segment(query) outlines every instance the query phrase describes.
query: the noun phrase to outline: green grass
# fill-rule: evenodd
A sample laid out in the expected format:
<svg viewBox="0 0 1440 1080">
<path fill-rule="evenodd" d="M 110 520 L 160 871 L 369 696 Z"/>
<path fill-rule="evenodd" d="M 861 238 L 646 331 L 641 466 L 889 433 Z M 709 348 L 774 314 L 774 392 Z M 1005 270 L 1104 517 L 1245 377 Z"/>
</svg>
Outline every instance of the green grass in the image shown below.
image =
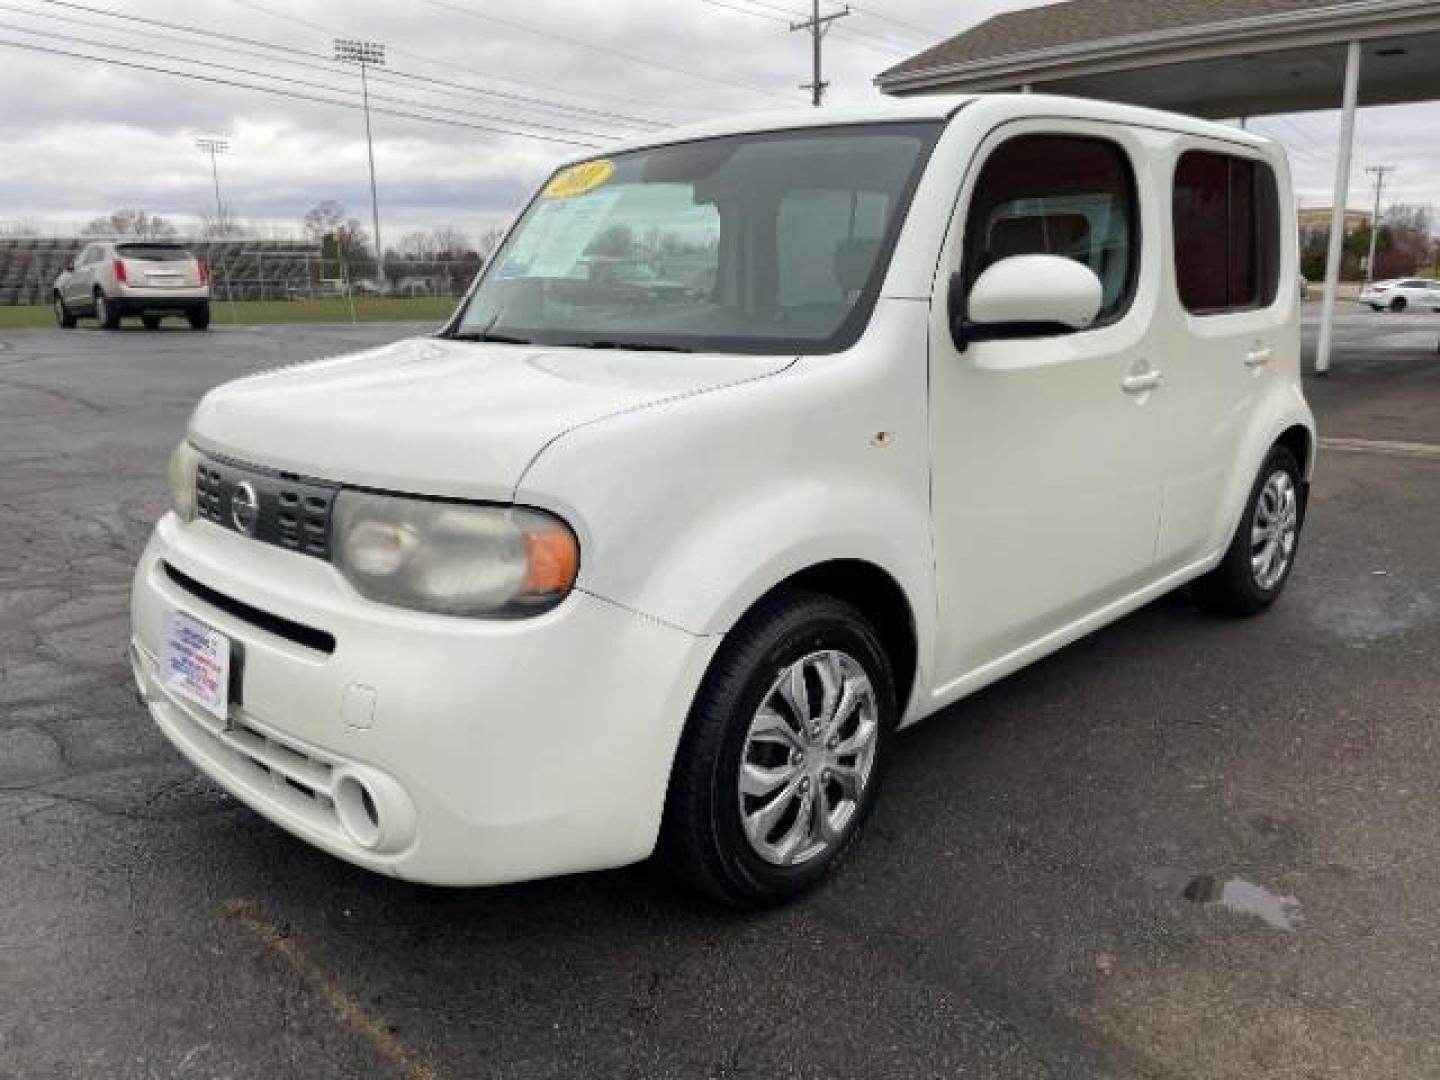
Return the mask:
<svg viewBox="0 0 1440 1080">
<path fill-rule="evenodd" d="M 221 326 L 234 323 L 249 325 L 293 323 L 349 323 L 352 319 L 350 303 L 344 299 L 331 298 L 318 300 L 272 301 L 250 301 L 230 303 L 222 300 L 212 301 L 212 324 Z M 458 302 L 450 298 L 377 298 L 367 297 L 354 300 L 354 320 L 362 322 L 410 321 L 441 322 L 453 312 Z M 0 331 L 54 326 L 53 312 L 49 306 L 0 306 Z M 93 320 L 82 320 L 81 325 L 93 325 Z"/>
</svg>

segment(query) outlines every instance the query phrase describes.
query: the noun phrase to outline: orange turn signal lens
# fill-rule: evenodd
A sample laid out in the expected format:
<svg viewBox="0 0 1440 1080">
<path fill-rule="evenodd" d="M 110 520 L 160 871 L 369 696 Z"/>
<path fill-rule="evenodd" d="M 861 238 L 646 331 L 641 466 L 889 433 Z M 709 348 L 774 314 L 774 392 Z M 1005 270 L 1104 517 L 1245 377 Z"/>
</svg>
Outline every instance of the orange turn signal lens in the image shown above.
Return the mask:
<svg viewBox="0 0 1440 1080">
<path fill-rule="evenodd" d="M 570 590 L 578 575 L 578 544 L 573 534 L 566 528 L 559 525 L 539 531 L 529 531 L 524 534 L 528 566 L 524 586 L 527 593 L 538 595 L 564 594 Z"/>
</svg>

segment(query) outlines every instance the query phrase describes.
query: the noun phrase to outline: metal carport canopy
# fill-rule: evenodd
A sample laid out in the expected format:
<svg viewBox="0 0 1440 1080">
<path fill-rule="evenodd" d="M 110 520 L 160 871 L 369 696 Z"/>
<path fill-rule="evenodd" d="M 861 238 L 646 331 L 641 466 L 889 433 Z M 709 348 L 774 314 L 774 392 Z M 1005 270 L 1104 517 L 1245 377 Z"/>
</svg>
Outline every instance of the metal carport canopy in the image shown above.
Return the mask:
<svg viewBox="0 0 1440 1080">
<path fill-rule="evenodd" d="M 1151 0 L 1071 0 L 997 16 L 880 74 L 874 82 L 891 95 L 1029 90 L 1113 100 L 1214 118 L 1243 117 L 1337 108 L 1342 112 L 1322 323 L 1315 370 L 1328 372 L 1333 317 L 1343 242 L 1343 215 L 1349 190 L 1356 106 L 1422 102 L 1440 98 L 1440 0 Z"/>
</svg>

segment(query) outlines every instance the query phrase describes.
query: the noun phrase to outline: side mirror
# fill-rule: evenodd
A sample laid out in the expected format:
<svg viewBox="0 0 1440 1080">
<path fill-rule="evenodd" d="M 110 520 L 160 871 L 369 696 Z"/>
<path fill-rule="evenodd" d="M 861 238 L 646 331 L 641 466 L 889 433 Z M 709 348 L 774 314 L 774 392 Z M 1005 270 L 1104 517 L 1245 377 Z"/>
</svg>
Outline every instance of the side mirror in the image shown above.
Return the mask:
<svg viewBox="0 0 1440 1080">
<path fill-rule="evenodd" d="M 1021 255 L 1003 259 L 984 270 L 966 297 L 961 274 L 954 275 L 949 287 L 949 311 L 952 335 L 959 350 L 964 351 L 972 342 L 1053 336 L 1083 329 L 1094 323 L 1103 305 L 1103 286 L 1097 275 L 1088 267 L 1072 259 L 1051 255 Z"/>
</svg>

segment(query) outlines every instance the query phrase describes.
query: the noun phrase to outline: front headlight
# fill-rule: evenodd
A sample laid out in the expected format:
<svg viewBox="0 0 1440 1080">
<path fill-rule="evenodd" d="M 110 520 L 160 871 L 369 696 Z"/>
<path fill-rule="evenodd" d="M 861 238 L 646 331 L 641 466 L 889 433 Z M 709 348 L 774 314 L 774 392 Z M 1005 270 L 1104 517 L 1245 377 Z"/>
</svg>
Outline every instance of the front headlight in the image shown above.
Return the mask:
<svg viewBox="0 0 1440 1080">
<path fill-rule="evenodd" d="M 172 511 L 184 522 L 191 522 L 196 514 L 196 476 L 200 458 L 199 452 L 186 440 L 182 439 L 170 456 L 167 472 Z"/>
<path fill-rule="evenodd" d="M 453 615 L 512 617 L 534 614 L 555 606 L 571 591 L 578 571 L 578 544 L 573 532 L 562 520 L 539 510 L 438 501 L 343 490 L 335 500 L 332 533 L 334 557 L 338 568 L 363 596 L 398 606 Z"/>
</svg>

